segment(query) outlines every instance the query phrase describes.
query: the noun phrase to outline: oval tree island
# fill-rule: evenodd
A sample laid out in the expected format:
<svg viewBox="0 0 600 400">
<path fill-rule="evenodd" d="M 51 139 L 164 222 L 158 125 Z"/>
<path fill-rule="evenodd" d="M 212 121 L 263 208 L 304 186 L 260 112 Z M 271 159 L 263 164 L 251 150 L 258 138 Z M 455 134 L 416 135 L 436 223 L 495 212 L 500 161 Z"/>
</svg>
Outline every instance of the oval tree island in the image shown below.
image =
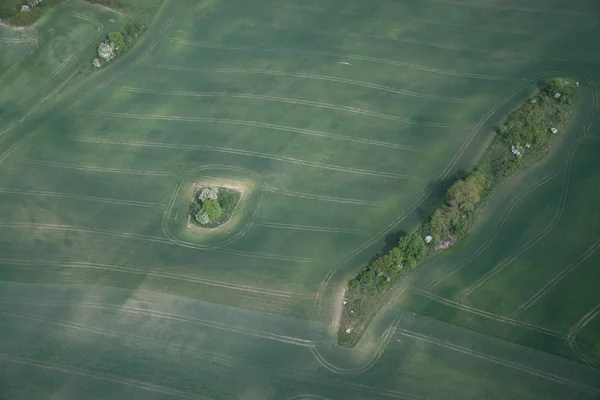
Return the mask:
<svg viewBox="0 0 600 400">
<path fill-rule="evenodd" d="M 242 192 L 229 187 L 221 186 L 203 186 L 197 191 L 190 206 L 190 216 L 195 225 L 202 228 L 216 228 L 228 222 L 241 199 Z"/>
</svg>

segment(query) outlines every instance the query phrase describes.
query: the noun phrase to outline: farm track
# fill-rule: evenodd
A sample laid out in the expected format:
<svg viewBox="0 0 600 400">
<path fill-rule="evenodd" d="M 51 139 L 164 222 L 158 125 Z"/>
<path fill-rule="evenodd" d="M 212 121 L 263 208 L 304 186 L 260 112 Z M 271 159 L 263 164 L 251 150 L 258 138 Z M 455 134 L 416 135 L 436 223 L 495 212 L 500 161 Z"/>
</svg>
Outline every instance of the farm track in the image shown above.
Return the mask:
<svg viewBox="0 0 600 400">
<path fill-rule="evenodd" d="M 406 180 L 415 178 L 408 175 L 339 166 L 340 165 L 324 164 L 290 157 L 245 150 L 215 146 L 195 145 L 185 145 L 155 142 L 133 141 L 118 141 L 101 139 L 85 138 L 71 138 L 74 140 L 91 143 L 110 145 L 156 148 L 182 149 L 212 151 L 216 152 L 247 156 L 273 160 L 283 162 L 310 167 L 354 174 L 374 176 Z M 197 118 L 167 117 L 140 115 L 133 116 L 130 114 L 125 117 L 135 118 L 163 120 L 188 121 L 194 121 L 198 120 Z M 115 113 L 93 113 L 94 115 L 115 116 Z M 118 114 L 116 116 L 120 116 L 124 114 Z"/>
<path fill-rule="evenodd" d="M 353 54 L 343 54 L 327 52 L 296 50 L 283 48 L 279 49 L 257 48 L 238 46 L 232 46 L 193 42 L 186 40 L 175 38 L 171 38 L 171 42 L 195 47 L 225 50 L 255 52 L 281 53 L 288 54 L 333 57 L 340 59 L 345 59 L 393 65 L 409 69 L 412 69 L 444 75 L 485 80 L 514 80 L 514 78 L 477 74 L 447 70 L 407 63 L 399 61 L 359 55 Z"/>
<path fill-rule="evenodd" d="M 427 126 L 441 128 L 448 128 L 448 124 L 442 123 L 413 120 L 376 112 L 352 107 L 340 106 L 328 103 L 323 103 L 307 100 L 246 93 L 189 92 L 173 91 L 163 91 L 148 89 L 128 87 L 122 87 L 120 90 L 136 93 L 147 94 L 152 94 L 164 96 L 181 96 L 201 98 L 219 97 L 222 98 L 232 98 L 250 100 L 260 100 L 299 105 L 303 105 L 334 110 L 344 112 L 353 113 L 370 117 L 386 119 L 413 125 Z"/>
<path fill-rule="evenodd" d="M 277 188 L 270 186 L 268 186 L 264 189 L 268 192 L 279 194 L 287 196 L 295 197 L 313 200 L 317 200 L 321 201 L 338 203 L 343 204 L 351 204 L 374 207 L 379 207 L 384 204 L 381 202 L 376 202 L 365 200 L 335 197 L 319 195 L 307 193 L 303 193 L 291 191 L 286 190 Z"/>
<path fill-rule="evenodd" d="M 318 80 L 346 84 L 407 96 L 439 101 L 459 103 L 468 103 L 468 99 L 431 95 L 404 90 L 397 89 L 393 87 L 355 80 L 337 77 L 306 73 L 291 72 L 276 70 L 244 69 L 236 69 L 232 68 L 226 69 L 207 69 L 193 68 L 178 66 L 159 64 L 154 68 L 176 71 L 207 73 L 247 74 L 278 76 Z"/>
</svg>

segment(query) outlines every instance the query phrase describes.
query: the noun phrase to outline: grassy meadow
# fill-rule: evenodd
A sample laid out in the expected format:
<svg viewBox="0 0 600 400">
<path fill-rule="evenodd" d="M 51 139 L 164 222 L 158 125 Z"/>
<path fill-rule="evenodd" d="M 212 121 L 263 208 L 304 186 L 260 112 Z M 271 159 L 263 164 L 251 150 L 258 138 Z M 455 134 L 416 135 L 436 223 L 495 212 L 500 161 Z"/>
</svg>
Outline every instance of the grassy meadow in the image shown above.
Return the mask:
<svg viewBox="0 0 600 400">
<path fill-rule="evenodd" d="M 524 0 L 466 2 L 441 0 L 321 1 L 127 0 L 103 1 L 64 0 L 32 27 L 19 31 L 0 25 L 0 205 L 0 399 L 54 398 L 209 399 L 593 399 L 599 396 L 598 254 L 600 213 L 596 204 L 600 189 L 600 130 L 597 119 L 600 54 L 592 38 L 600 34 L 600 8 L 595 1 Z M 468 240 L 429 260 L 397 287 L 397 296 L 377 315 L 355 348 L 342 348 L 334 342 L 345 283 L 378 253 L 395 244 L 399 233 L 413 231 L 438 204 L 444 191 L 473 165 L 507 115 L 531 95 L 539 81 L 556 75 L 581 82 L 577 108 L 548 157 L 503 183 L 487 201 Z M 229 224 L 211 232 L 191 228 L 187 217 L 195 186 L 210 182 L 244 187 L 244 195 Z M 109 32 L 121 30 L 128 18 L 145 19 L 148 29 L 132 49 L 99 70 L 78 77 L 78 71 L 89 67 L 99 44 Z"/>
</svg>

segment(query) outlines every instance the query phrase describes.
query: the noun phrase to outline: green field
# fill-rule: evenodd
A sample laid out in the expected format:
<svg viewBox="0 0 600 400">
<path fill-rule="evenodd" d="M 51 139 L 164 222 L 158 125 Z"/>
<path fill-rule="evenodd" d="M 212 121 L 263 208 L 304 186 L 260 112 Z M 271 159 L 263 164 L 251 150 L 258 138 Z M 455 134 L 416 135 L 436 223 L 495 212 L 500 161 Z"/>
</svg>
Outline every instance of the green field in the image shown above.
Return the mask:
<svg viewBox="0 0 600 400">
<path fill-rule="evenodd" d="M 29 29 L 0 29 L 0 399 L 60 398 L 199 399 L 594 399 L 600 397 L 600 277 L 599 264 L 600 128 L 598 121 L 600 69 L 600 5 L 594 0 L 453 1 L 449 0 L 318 1 L 314 0 L 119 0 L 116 12 L 82 0 L 64 0 Z M 379 312 L 355 348 L 337 346 L 337 321 L 346 282 L 403 232 L 411 232 L 438 206 L 445 190 L 474 164 L 506 116 L 533 93 L 538 82 L 558 76 L 581 82 L 578 104 L 566 128 L 543 161 L 503 182 L 480 210 L 476 225 L 466 240 L 428 260 L 396 287 L 392 301 Z M 190 228 L 187 218 L 195 184 L 240 185 L 248 190 L 225 228 L 209 233 Z M 81 76 L 108 32 L 121 30 L 129 17 L 147 20 L 147 30 L 132 49 L 101 69 Z"/>
</svg>

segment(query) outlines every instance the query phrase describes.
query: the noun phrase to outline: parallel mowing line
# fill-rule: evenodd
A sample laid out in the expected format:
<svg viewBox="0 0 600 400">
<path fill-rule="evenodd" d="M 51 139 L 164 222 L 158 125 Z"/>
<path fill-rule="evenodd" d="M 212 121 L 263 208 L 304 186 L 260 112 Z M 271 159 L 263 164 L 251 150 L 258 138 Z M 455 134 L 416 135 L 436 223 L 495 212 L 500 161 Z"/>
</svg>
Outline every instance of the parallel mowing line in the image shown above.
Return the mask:
<svg viewBox="0 0 600 400">
<path fill-rule="evenodd" d="M 486 8 L 500 10 L 516 11 L 536 13 L 544 13 L 575 16 L 583 16 L 595 18 L 600 18 L 600 14 L 596 14 L 580 12 L 548 9 L 542 9 L 518 7 L 514 7 L 500 4 L 486 4 L 478 2 L 469 2 L 453 0 L 428 0 L 432 3 L 435 3 L 453 5 L 469 7 Z"/>
<path fill-rule="evenodd" d="M 94 111 L 90 114 L 108 117 L 147 119 L 169 120 L 176 121 L 216 123 L 249 126 L 295 133 L 303 134 L 311 136 L 322 137 L 384 147 L 410 151 L 419 151 L 417 148 L 386 142 L 328 133 L 305 129 L 246 120 L 239 120 L 219 118 L 197 117 L 185 118 L 187 117 L 174 116 L 146 115 L 123 113 L 114 113 Z"/>
<path fill-rule="evenodd" d="M 9 228 L 22 228 L 41 229 L 63 231 L 69 231 L 85 233 L 91 233 L 123 238 L 130 239 L 144 240 L 151 242 L 190 248 L 213 252 L 217 252 L 254 258 L 311 263 L 316 261 L 312 259 L 300 257 L 286 256 L 264 253 L 256 253 L 218 248 L 205 247 L 196 245 L 190 245 L 173 240 L 160 237 L 151 236 L 93 228 L 79 227 L 75 226 L 41 223 L 0 222 L 0 227 Z"/>
<path fill-rule="evenodd" d="M 266 187 L 265 190 L 272 193 L 275 193 L 287 196 L 303 198 L 307 199 L 325 201 L 337 203 L 348 204 L 371 206 L 378 207 L 384 204 L 381 202 L 375 202 L 356 199 L 340 198 L 336 197 L 326 196 L 304 193 L 289 191 L 272 187 Z"/>
<path fill-rule="evenodd" d="M 240 334 L 270 340 L 301 346 L 309 346 L 315 343 L 311 340 L 267 332 L 263 332 L 219 322 L 162 311 L 135 307 L 123 306 L 114 306 L 96 303 L 85 303 L 63 303 L 66 305 L 77 307 L 112 311 L 128 313 L 160 318 L 167 320 L 182 322 L 201 326 Z M 48 306 L 60 305 L 60 302 L 52 303 L 32 302 L 31 305 Z M 14 302 L 18 304 L 29 304 L 25 303 Z"/>
<path fill-rule="evenodd" d="M 97 197 L 81 195 L 44 191 L 36 191 L 13 189 L 8 189 L 0 188 L 0 193 L 9 194 L 21 194 L 29 196 L 55 197 L 58 198 L 66 198 L 79 200 L 83 200 L 99 202 L 111 204 L 131 206 L 148 207 L 154 207 L 160 204 L 159 203 L 138 201 L 121 200 L 117 199 Z"/>
<path fill-rule="evenodd" d="M 226 50 L 234 50 L 256 52 L 270 52 L 331 57 L 356 60 L 394 65 L 406 68 L 419 70 L 427 72 L 460 77 L 481 79 L 488 80 L 505 80 L 510 78 L 495 76 L 467 73 L 463 73 L 455 71 L 433 68 L 392 60 L 378 58 L 351 54 L 341 54 L 329 52 L 294 50 L 284 48 L 278 49 L 244 47 L 240 46 L 231 46 L 210 44 L 198 43 L 176 38 L 171 38 L 172 42 L 196 47 L 217 49 Z"/>
<path fill-rule="evenodd" d="M 345 33 L 322 31 L 311 31 L 309 32 L 317 35 L 340 36 L 345 36 L 376 39 L 383 40 L 400 42 L 445 49 L 470 52 L 498 56 L 509 56 L 519 58 L 536 60 L 567 61 L 574 61 L 569 59 L 556 57 L 540 57 L 530 56 L 523 54 L 504 51 L 492 51 L 484 49 L 431 42 L 408 38 L 396 38 L 384 36 L 352 33 Z M 306 30 L 276 25 L 266 25 L 249 22 L 238 21 L 238 23 L 253 27 L 266 28 L 300 32 L 307 32 Z"/>
<path fill-rule="evenodd" d="M 211 97 L 216 97 L 235 98 L 255 100 L 263 100 L 290 104 L 303 105 L 329 109 L 339 111 L 353 113 L 366 116 L 391 120 L 414 125 L 427 126 L 443 128 L 447 128 L 449 126 L 443 123 L 422 121 L 407 119 L 390 115 L 352 107 L 340 106 L 328 103 L 323 103 L 306 100 L 280 97 L 264 95 L 260 95 L 240 93 L 198 92 L 162 91 L 128 87 L 124 87 L 119 90 L 138 93 L 164 95 L 165 96 Z"/>
<path fill-rule="evenodd" d="M 421 290 L 416 290 L 415 293 L 419 295 L 447 306 L 450 307 L 461 310 L 500 322 L 509 324 L 535 331 L 539 333 L 559 338 L 563 338 L 564 337 L 549 329 L 535 325 L 530 324 L 495 314 L 459 303 L 436 295 L 432 293 Z"/>
<path fill-rule="evenodd" d="M 568 274 L 570 273 L 595 253 L 600 246 L 600 238 L 581 256 L 574 262 L 565 269 L 563 270 L 552 279 L 530 298 L 509 315 L 514 318 L 515 318 L 534 304 L 541 298 L 544 296 Z"/>
<path fill-rule="evenodd" d="M 402 335 L 430 343 L 434 345 L 443 347 L 448 349 L 507 367 L 526 373 L 580 390 L 592 394 L 596 395 L 600 394 L 600 390 L 594 388 L 553 374 L 542 371 L 514 362 L 506 360 L 451 343 L 443 341 L 412 331 L 405 329 L 397 329 L 397 332 Z"/>
<path fill-rule="evenodd" d="M 59 163 L 47 161 L 28 159 L 23 159 L 24 162 L 32 164 L 50 166 L 69 169 L 98 172 L 118 173 L 123 174 L 150 175 L 148 176 L 168 176 L 172 173 L 161 171 L 149 171 L 126 169 L 120 169 L 104 167 L 100 167 L 87 165 L 69 164 Z"/>
<path fill-rule="evenodd" d="M 236 69 L 199 69 L 182 67 L 169 65 L 160 64 L 155 66 L 157 68 L 179 71 L 192 72 L 230 73 L 236 73 L 259 74 L 278 76 L 285 76 L 308 79 L 312 79 L 354 85 L 388 92 L 403 95 L 433 100 L 462 103 L 468 102 L 467 99 L 430 95 L 404 90 L 396 89 L 392 87 L 361 81 L 322 75 L 274 70 Z"/>
<path fill-rule="evenodd" d="M 318 232 L 339 233 L 344 233 L 358 235 L 364 234 L 360 230 L 347 229 L 329 228 L 325 227 L 313 226 L 298 225 L 278 223 L 271 223 L 265 222 L 263 223 L 253 223 L 253 226 L 261 227 L 274 228 L 287 229 L 291 230 L 312 231 Z"/>
<path fill-rule="evenodd" d="M 146 270 L 106 264 L 83 262 L 60 262 L 11 259 L 1 258 L 0 263 L 8 265 L 37 266 L 43 266 L 90 269 L 96 269 L 155 277 L 190 282 L 235 290 L 280 297 L 291 298 L 303 297 L 297 293 L 270 289 L 266 289 L 220 281 L 200 278 L 189 275 L 164 272 L 157 272 L 150 270 Z"/>
<path fill-rule="evenodd" d="M 19 358 L 8 355 L 0 352 L 0 360 L 7 362 L 24 365 L 31 366 L 54 371 L 106 381 L 148 391 L 177 397 L 190 400 L 215 400 L 204 396 L 196 395 L 156 385 L 146 382 L 130 379 L 123 378 L 106 374 L 102 374 L 83 370 L 79 368 L 75 369 L 69 368 L 65 366 L 43 362 L 31 359 Z M 2 313 L 9 314 L 3 311 Z"/>
<path fill-rule="evenodd" d="M 75 140 L 92 143 L 112 145 L 141 147 L 158 148 L 185 149 L 203 150 L 262 158 L 311 167 L 349 173 L 399 179 L 413 179 L 407 175 L 352 168 L 326 164 L 321 164 L 309 161 L 288 157 L 237 149 L 212 146 L 194 145 L 182 145 L 165 143 L 149 142 L 141 142 L 113 141 L 100 139 L 84 138 L 71 138 L 71 140 Z M 152 119 L 165 119 L 158 117 L 152 117 Z M 182 120 L 193 120 L 190 118 Z M 165 117 L 169 119 L 174 117 Z M 178 121 L 183 119 L 174 119 Z"/>
</svg>

